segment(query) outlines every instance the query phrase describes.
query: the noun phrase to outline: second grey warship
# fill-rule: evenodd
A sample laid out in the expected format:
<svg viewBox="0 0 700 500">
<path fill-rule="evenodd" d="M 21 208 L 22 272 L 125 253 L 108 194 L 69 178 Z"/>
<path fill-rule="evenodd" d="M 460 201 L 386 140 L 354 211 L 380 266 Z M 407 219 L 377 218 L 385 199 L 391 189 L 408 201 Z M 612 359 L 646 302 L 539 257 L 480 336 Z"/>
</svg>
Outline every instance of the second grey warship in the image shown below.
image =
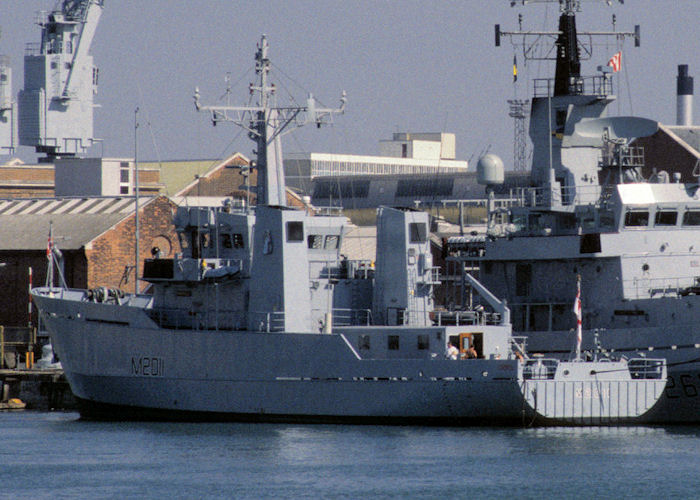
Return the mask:
<svg viewBox="0 0 700 500">
<path fill-rule="evenodd" d="M 615 98 L 612 89 L 614 67 L 601 66 L 597 75 L 585 78 L 581 73 L 581 51 L 576 24 L 580 1 L 560 1 L 559 30 L 548 34 L 556 37 L 556 78 L 535 80 L 531 106 L 530 137 L 534 145 L 530 186 L 517 190 L 511 207 L 497 208 L 491 195 L 488 235 L 484 238 L 455 237 L 448 243 L 451 263 L 459 269 L 468 268 L 491 292 L 509 304 L 515 334 L 527 337 L 529 348 L 546 356 L 567 357 L 575 347 L 571 308 L 577 276 L 581 277 L 583 296 L 583 353 L 604 350 L 613 357 L 649 356 L 666 358 L 670 377 L 662 399 L 646 419 L 656 422 L 700 422 L 700 189 L 697 180 L 681 184 L 679 176 L 660 171 L 643 178 L 644 150 L 637 141 L 656 133 L 660 125 L 656 121 L 632 116 L 614 117 L 607 113 Z M 497 45 L 501 37 L 538 36 L 537 32 L 508 32 L 496 27 Z M 492 182 L 490 168 L 496 159 L 487 157 L 482 173 L 485 184 Z M 638 40 L 639 30 L 630 33 L 612 32 L 615 37 L 631 36 Z"/>
</svg>

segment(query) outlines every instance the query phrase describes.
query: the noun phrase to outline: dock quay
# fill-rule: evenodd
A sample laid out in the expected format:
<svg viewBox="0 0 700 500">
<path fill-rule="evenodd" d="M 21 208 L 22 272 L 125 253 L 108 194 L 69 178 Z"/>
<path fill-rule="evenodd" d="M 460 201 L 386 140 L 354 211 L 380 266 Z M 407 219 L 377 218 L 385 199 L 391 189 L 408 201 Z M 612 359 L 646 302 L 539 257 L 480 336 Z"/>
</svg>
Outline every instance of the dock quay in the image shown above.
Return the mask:
<svg viewBox="0 0 700 500">
<path fill-rule="evenodd" d="M 7 410 L 20 409 L 10 401 L 17 399 L 24 403 L 26 409 L 41 410 L 63 410 L 75 408 L 75 401 L 62 369 L 21 369 L 0 369 L 0 410 Z"/>
</svg>

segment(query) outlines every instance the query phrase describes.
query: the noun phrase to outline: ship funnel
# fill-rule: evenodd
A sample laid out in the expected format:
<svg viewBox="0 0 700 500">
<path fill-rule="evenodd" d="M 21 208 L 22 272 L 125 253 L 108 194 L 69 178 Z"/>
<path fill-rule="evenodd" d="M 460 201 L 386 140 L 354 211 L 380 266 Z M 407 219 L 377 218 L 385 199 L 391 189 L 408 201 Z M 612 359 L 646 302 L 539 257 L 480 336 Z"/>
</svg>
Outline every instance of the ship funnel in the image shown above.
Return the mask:
<svg viewBox="0 0 700 500">
<path fill-rule="evenodd" d="M 688 64 L 678 65 L 677 88 L 677 125 L 686 126 L 692 126 L 693 91 L 693 77 L 688 76 Z"/>
</svg>

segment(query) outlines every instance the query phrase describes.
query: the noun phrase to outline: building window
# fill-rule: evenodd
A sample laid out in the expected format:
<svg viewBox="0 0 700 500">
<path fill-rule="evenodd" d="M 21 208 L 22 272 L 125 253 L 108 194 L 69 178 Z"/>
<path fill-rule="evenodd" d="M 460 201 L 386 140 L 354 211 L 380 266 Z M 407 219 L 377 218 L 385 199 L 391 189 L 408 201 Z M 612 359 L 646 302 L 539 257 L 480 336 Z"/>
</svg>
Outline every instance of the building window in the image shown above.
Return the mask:
<svg viewBox="0 0 700 500">
<path fill-rule="evenodd" d="M 388 343 L 388 349 L 391 350 L 399 350 L 399 336 L 397 335 L 390 335 L 387 337 Z"/>
<path fill-rule="evenodd" d="M 129 194 L 130 190 L 130 167 L 128 162 L 120 162 L 120 194 Z"/>
<path fill-rule="evenodd" d="M 454 178 L 446 176 L 436 176 L 432 178 L 408 179 L 399 179 L 397 184 L 396 193 L 396 197 L 403 197 L 440 196 L 451 196 L 453 192 L 454 182 Z"/>
</svg>

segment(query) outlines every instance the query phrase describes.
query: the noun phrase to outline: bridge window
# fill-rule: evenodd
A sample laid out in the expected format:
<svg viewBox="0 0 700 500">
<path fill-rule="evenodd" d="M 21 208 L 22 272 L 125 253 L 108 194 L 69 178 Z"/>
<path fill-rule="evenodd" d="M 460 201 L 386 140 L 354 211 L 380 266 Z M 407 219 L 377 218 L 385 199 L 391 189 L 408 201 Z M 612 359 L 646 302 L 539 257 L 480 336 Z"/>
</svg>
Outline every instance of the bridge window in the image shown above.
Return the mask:
<svg viewBox="0 0 700 500">
<path fill-rule="evenodd" d="M 625 227 L 644 227 L 648 226 L 649 218 L 649 212 L 646 210 L 631 210 L 626 212 L 625 217 Z"/>
<path fill-rule="evenodd" d="M 677 211 L 663 210 L 661 211 L 657 211 L 655 217 L 655 226 L 675 226 L 677 222 Z"/>
<path fill-rule="evenodd" d="M 684 214 L 682 224 L 684 226 L 700 226 L 700 210 L 694 210 L 692 211 L 686 211 Z"/>
<path fill-rule="evenodd" d="M 337 249 L 338 247 L 339 239 L 337 235 L 327 235 L 325 239 L 325 248 L 328 249 Z"/>
<path fill-rule="evenodd" d="M 425 223 L 409 223 L 410 243 L 424 243 L 427 238 L 427 229 Z"/>
<path fill-rule="evenodd" d="M 310 249 L 321 249 L 323 246 L 323 236 L 321 235 L 310 235 L 307 237 L 308 247 Z"/>
<path fill-rule="evenodd" d="M 299 221 L 290 221 L 286 223 L 287 235 L 287 242 L 303 242 L 303 222 Z"/>
</svg>

